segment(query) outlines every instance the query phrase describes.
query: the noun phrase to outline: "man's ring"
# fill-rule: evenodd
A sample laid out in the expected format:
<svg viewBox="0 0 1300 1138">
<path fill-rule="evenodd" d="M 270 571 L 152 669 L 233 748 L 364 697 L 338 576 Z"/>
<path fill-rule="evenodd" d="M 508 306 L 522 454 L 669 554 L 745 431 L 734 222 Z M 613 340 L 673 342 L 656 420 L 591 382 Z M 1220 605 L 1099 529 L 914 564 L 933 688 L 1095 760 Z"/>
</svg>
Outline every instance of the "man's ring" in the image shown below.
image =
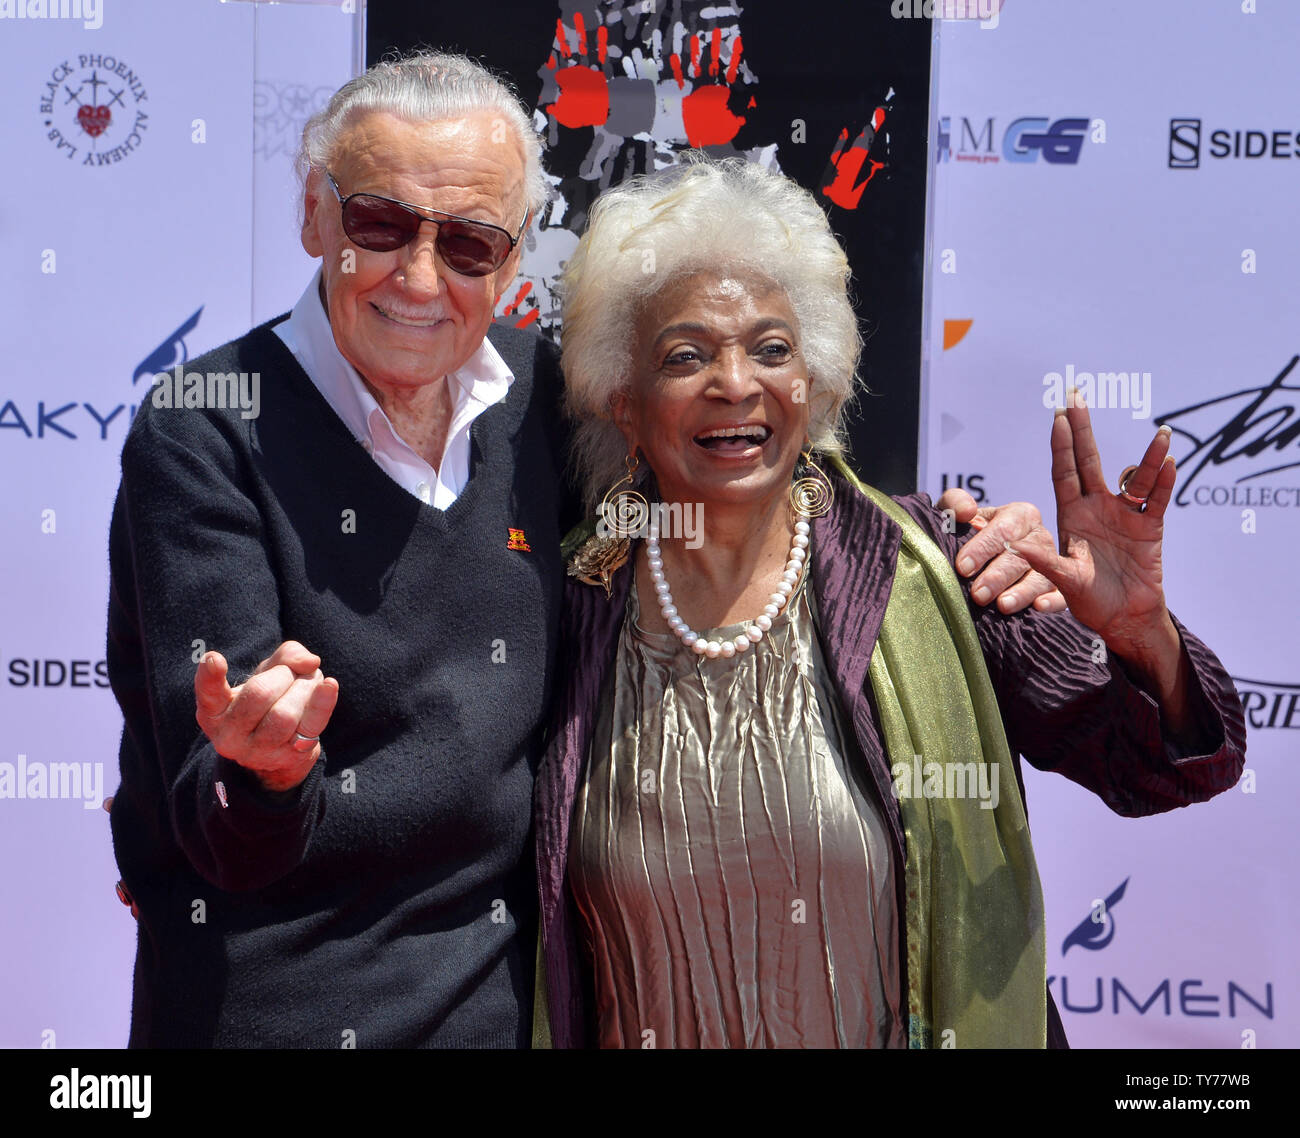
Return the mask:
<svg viewBox="0 0 1300 1138">
<path fill-rule="evenodd" d="M 1129 493 L 1127 489 L 1128 481 L 1137 470 L 1138 466 L 1129 466 L 1122 473 L 1119 484 L 1119 495 L 1125 502 L 1138 508 L 1139 512 L 1144 512 L 1147 507 L 1148 497 L 1138 497 Z"/>
<path fill-rule="evenodd" d="M 295 732 L 295 745 L 305 743 L 314 744 L 320 742 L 320 736 L 306 736 L 299 732 Z"/>
</svg>

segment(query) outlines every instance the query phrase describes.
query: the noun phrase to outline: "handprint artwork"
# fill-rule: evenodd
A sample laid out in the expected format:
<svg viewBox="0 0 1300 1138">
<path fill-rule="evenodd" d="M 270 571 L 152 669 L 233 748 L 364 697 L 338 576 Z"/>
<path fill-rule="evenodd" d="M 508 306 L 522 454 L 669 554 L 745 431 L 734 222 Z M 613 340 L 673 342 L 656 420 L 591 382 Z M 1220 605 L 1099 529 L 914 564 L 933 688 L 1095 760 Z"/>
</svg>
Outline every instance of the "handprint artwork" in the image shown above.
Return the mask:
<svg viewBox="0 0 1300 1138">
<path fill-rule="evenodd" d="M 831 153 L 826 171 L 822 178 L 821 193 L 832 202 L 846 209 L 857 209 L 867 186 L 878 173 L 888 165 L 887 151 L 888 135 L 881 135 L 895 93 L 891 88 L 883 105 L 876 107 L 870 119 L 860 130 L 852 145 L 848 147 L 849 131 L 847 127 L 842 130 Z M 879 137 L 884 145 L 876 146 Z"/>
<path fill-rule="evenodd" d="M 501 299 L 496 318 L 518 325 L 535 324 L 546 333 L 557 330 L 559 306 L 553 291 L 554 280 L 584 227 L 589 207 L 602 190 L 627 177 L 669 167 L 687 148 L 702 147 L 776 167 L 776 139 L 741 150 L 734 144 L 754 103 L 758 79 L 745 60 L 740 21 L 742 7 L 694 0 L 610 0 L 582 3 L 561 0 L 550 50 L 538 73 L 543 83 L 534 122 L 547 140 L 547 170 L 557 193 L 537 222 L 516 288 Z"/>
<path fill-rule="evenodd" d="M 756 122 L 760 79 L 746 56 L 741 23 L 745 7 L 708 0 L 560 0 L 549 49 L 536 73 L 542 83 L 533 122 L 547 143 L 546 168 L 556 193 L 527 236 L 527 251 L 517 282 L 498 302 L 496 319 L 517 326 L 535 326 L 545 334 L 558 334 L 559 309 L 555 281 L 584 228 L 590 206 L 602 191 L 626 178 L 670 167 L 687 148 L 706 148 L 715 155 L 733 155 L 779 170 L 778 147 L 792 135 L 772 122 Z M 890 88 L 864 125 L 845 127 L 837 140 L 809 138 L 806 145 L 826 147 L 829 158 L 819 193 L 827 204 L 856 210 L 869 183 L 888 168 L 888 118 L 895 92 Z"/>
</svg>

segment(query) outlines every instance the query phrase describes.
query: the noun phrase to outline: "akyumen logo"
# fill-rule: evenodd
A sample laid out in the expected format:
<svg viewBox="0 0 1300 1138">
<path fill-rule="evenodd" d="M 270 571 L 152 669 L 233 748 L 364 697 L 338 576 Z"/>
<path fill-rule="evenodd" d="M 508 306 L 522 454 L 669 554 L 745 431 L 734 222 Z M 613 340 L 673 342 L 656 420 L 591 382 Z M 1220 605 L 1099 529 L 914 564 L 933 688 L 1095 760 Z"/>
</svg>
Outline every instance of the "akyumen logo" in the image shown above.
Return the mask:
<svg viewBox="0 0 1300 1138">
<path fill-rule="evenodd" d="M 1114 976 L 1062 975 L 1048 975 L 1048 988 L 1054 992 L 1062 1011 L 1083 1015 L 1146 1015 L 1158 1008 L 1165 1017 L 1237 1018 L 1262 1016 L 1269 1021 L 1275 1018 L 1273 982 L 1253 983 L 1249 989 L 1235 978 L 1208 983 L 1200 978 L 1179 979 L 1167 976 L 1141 982 Z M 1061 957 L 1075 946 L 1097 953 L 1112 945 L 1118 929 L 1112 910 L 1124 898 L 1132 877 L 1127 877 L 1104 898 L 1093 901 L 1089 914 L 1063 939 Z M 1129 903 L 1125 925 L 1139 923 L 1142 911 Z M 1090 958 L 1075 957 L 1079 963 Z"/>
<path fill-rule="evenodd" d="M 185 338 L 198 325 L 203 309 L 202 304 L 194 313 L 156 347 L 135 369 L 132 379 L 134 385 L 143 377 L 152 377 L 188 362 L 190 355 Z"/>
<path fill-rule="evenodd" d="M 110 428 L 124 437 L 139 404 L 120 403 L 106 410 L 86 401 L 53 399 L 20 406 L 15 400 L 0 398 L 0 439 L 20 437 L 12 432 L 20 432 L 23 438 L 42 440 L 49 438 L 109 440 Z M 133 371 L 132 388 L 147 376 L 152 383 L 156 375 L 185 364 L 191 356 L 186 338 L 198 325 L 204 306 L 200 306 L 141 361 Z"/>
<path fill-rule="evenodd" d="M 1126 878 L 1104 901 L 1095 901 L 1090 913 L 1064 940 L 1061 951 L 1063 957 L 1075 944 L 1090 951 L 1099 951 L 1110 944 L 1115 934 L 1115 923 L 1112 914 L 1113 907 L 1122 899 L 1130 879 Z"/>
</svg>

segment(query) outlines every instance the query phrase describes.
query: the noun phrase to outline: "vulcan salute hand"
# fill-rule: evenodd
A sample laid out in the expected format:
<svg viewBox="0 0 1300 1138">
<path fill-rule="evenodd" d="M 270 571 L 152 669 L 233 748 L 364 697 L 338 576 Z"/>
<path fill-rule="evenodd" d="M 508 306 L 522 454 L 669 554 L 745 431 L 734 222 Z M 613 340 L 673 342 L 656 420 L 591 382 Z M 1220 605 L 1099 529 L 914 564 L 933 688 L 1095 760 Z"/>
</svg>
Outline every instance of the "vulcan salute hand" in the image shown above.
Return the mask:
<svg viewBox="0 0 1300 1138">
<path fill-rule="evenodd" d="M 1161 547 L 1165 515 L 1176 479 L 1175 462 L 1169 454 L 1171 428 L 1160 427 L 1138 466 L 1127 471 L 1118 494 L 1108 491 L 1087 408 L 1076 390 L 1068 392 L 1065 408 L 1057 410 L 1052 427 L 1051 442 L 1060 554 L 1031 542 L 1012 543 L 1011 548 L 1058 587 L 1076 620 L 1098 633 L 1109 649 L 1137 673 L 1147 691 L 1158 700 L 1167 729 L 1176 737 L 1188 730 L 1188 679 L 1191 668 L 1165 603 Z"/>
</svg>

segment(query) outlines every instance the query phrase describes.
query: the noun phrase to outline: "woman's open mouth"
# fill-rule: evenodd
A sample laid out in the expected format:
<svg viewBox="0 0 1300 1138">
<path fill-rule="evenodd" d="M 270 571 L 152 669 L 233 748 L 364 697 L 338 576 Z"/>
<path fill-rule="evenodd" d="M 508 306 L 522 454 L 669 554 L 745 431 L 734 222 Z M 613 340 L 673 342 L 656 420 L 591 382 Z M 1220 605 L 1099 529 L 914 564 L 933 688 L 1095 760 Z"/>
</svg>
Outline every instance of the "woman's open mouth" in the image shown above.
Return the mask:
<svg viewBox="0 0 1300 1138">
<path fill-rule="evenodd" d="M 763 446 L 773 435 L 772 429 L 764 424 L 754 423 L 741 425 L 715 428 L 695 436 L 693 440 L 696 445 L 718 455 L 742 455 L 751 450 Z"/>
</svg>

